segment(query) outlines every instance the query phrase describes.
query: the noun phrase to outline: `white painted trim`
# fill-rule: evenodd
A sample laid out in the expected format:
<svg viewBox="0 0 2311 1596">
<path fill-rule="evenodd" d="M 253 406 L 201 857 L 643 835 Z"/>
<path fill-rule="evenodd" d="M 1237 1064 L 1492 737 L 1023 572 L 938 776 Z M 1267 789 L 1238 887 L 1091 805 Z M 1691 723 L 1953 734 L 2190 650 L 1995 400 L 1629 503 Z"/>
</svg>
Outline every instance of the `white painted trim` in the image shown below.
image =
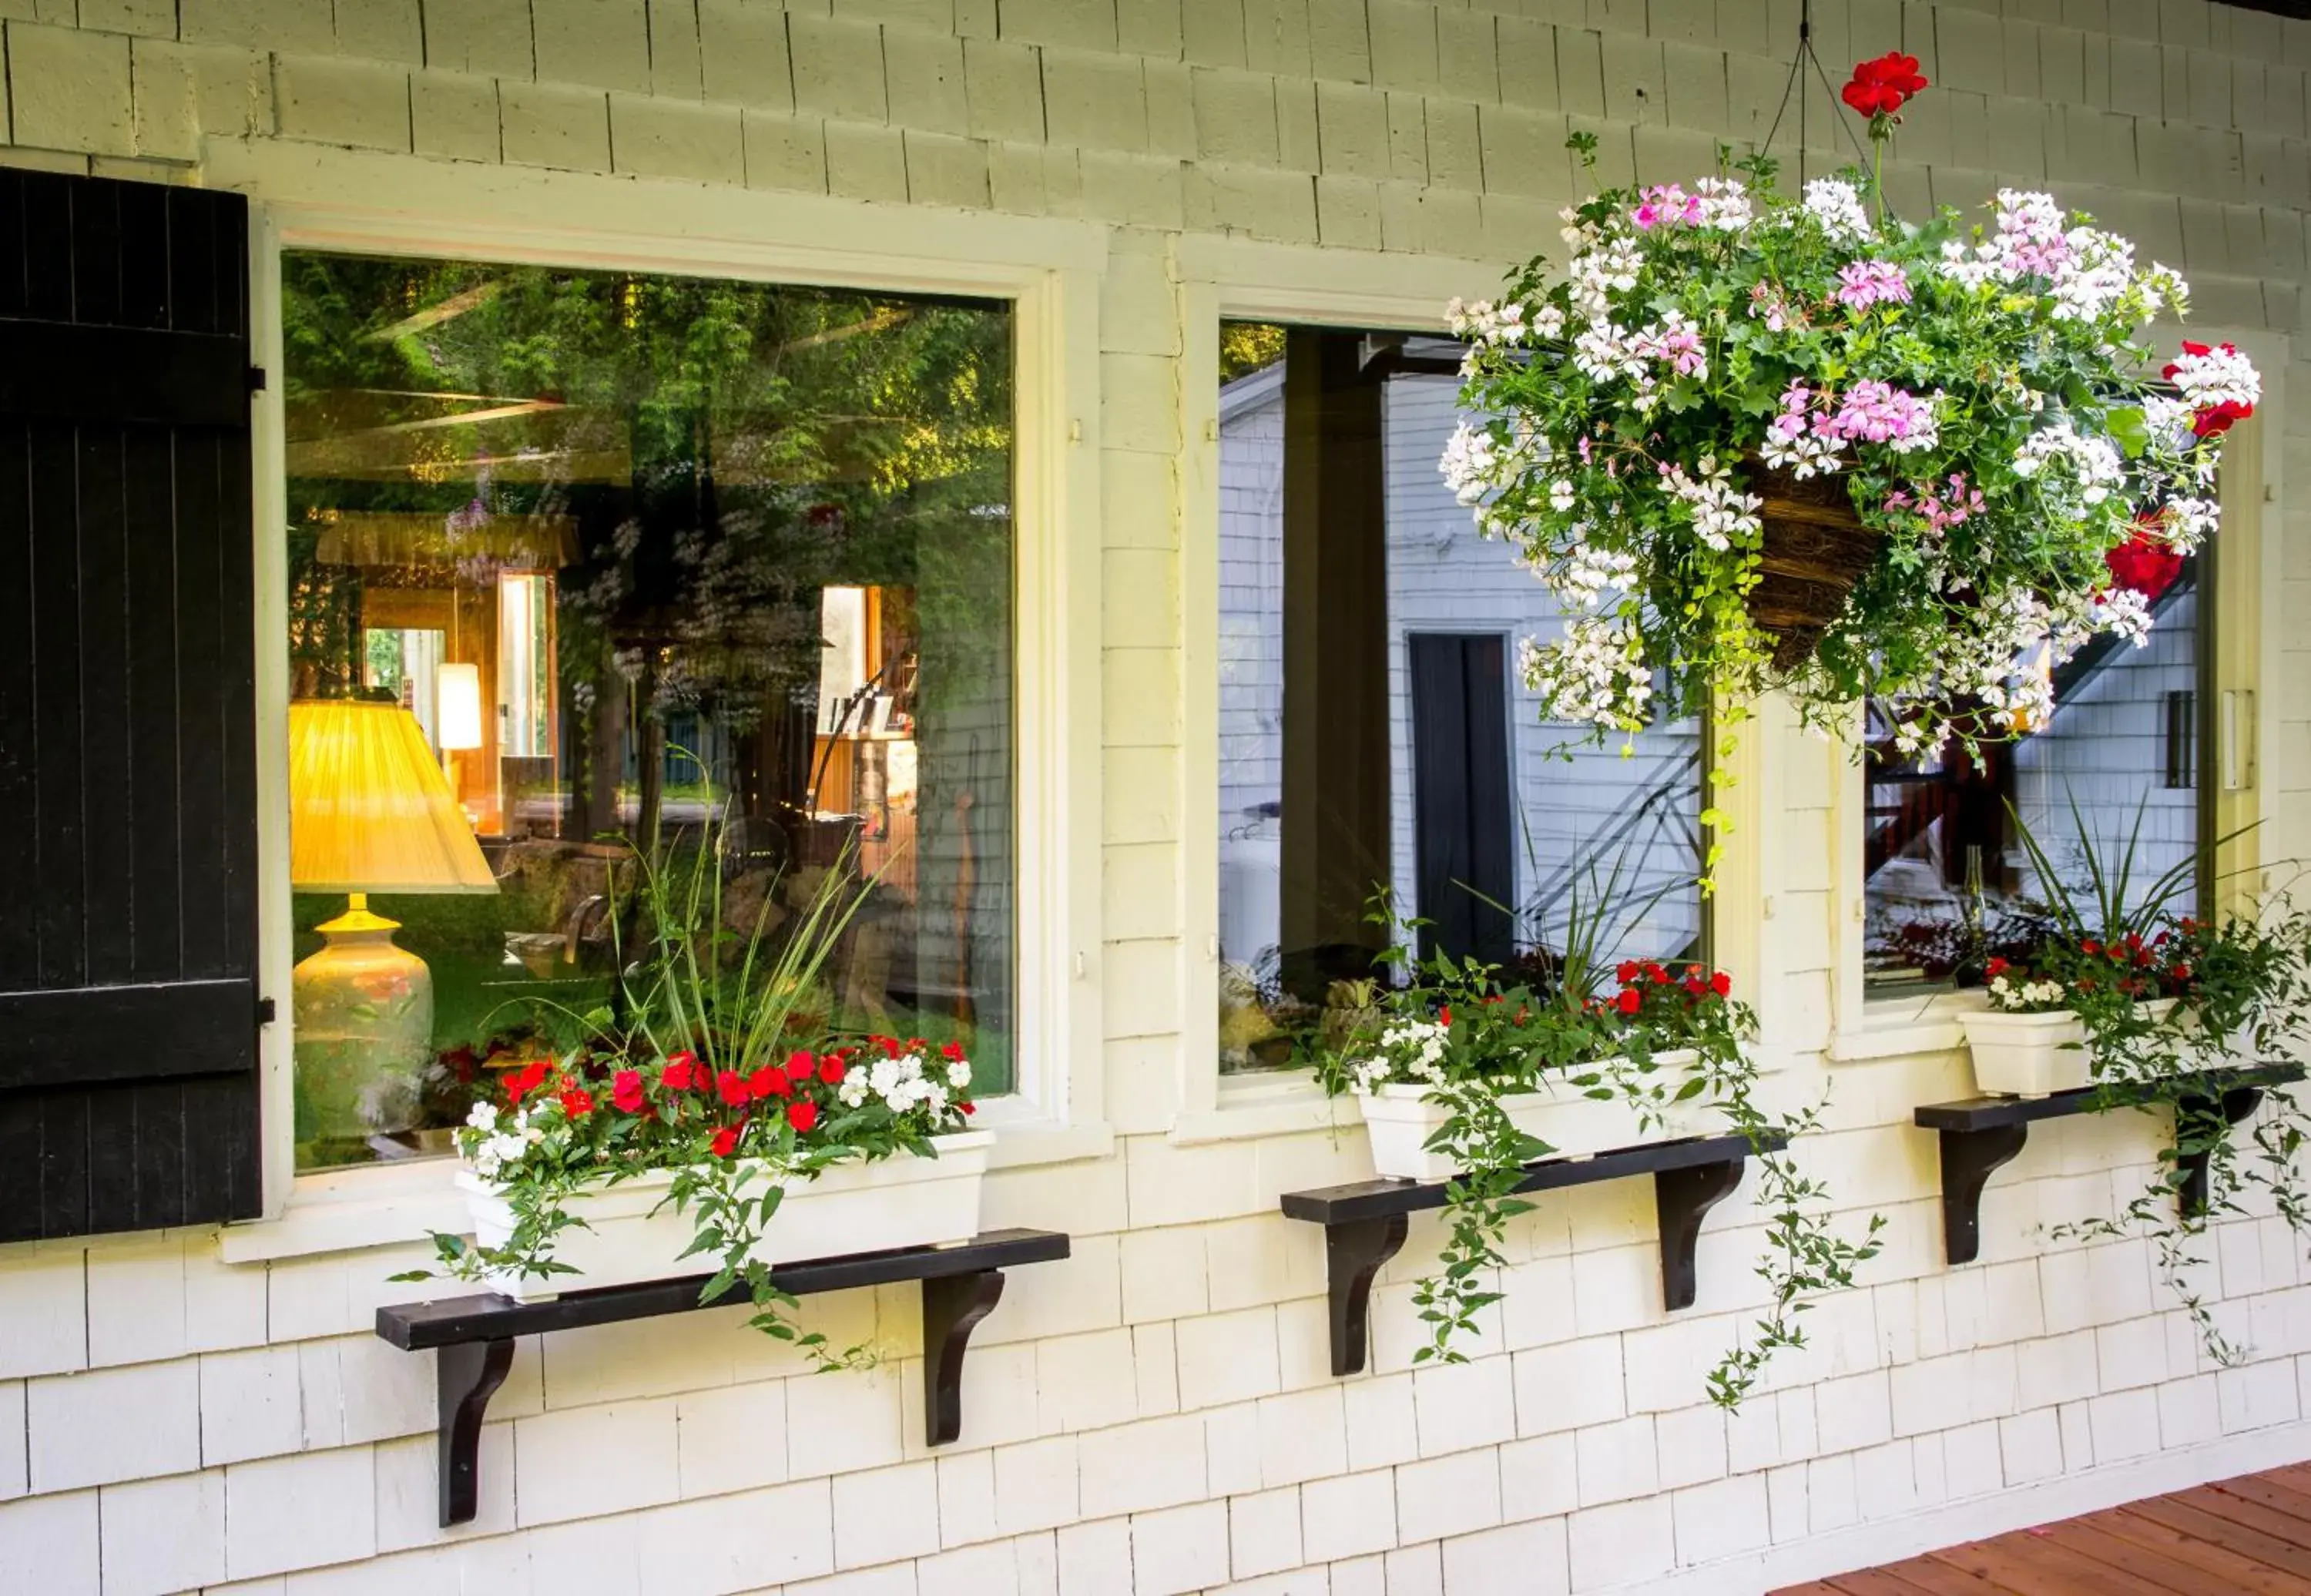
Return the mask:
<svg viewBox="0 0 2311 1596">
<path fill-rule="evenodd" d="M 2311 1421 L 2299 1421 L 2240 1434 L 2214 1443 L 2163 1451 L 2142 1459 L 2089 1470 L 2031 1486 L 2005 1487 L 1994 1481 L 1984 1494 L 1902 1517 L 1865 1522 L 1764 1551 L 1598 1591 L 1638 1591 L 1678 1596 L 1743 1596 L 1902 1560 L 1943 1548 L 2113 1507 L 2156 1496 L 2299 1461 L 2311 1453 Z"/>
<path fill-rule="evenodd" d="M 251 196 L 253 337 L 260 363 L 281 371 L 279 251 L 304 248 L 658 271 L 906 292 L 964 293 L 1011 301 L 1015 309 L 1015 651 L 1016 737 L 1016 1090 L 983 1106 L 980 1123 L 999 1132 L 996 1165 L 1105 1156 L 1112 1150 L 1099 1068 L 1100 1047 L 1101 609 L 1099 286 L 1106 258 L 1106 229 L 1091 224 L 900 208 L 691 185 L 429 162 L 311 146 L 222 140 L 209 146 L 208 180 Z M 273 529 L 286 519 L 282 384 L 277 376 L 260 397 L 253 424 L 256 518 L 258 746 L 260 981 L 283 1016 L 263 1038 L 266 1219 L 227 1231 L 226 1256 L 256 1259 L 406 1241 L 450 1219 L 443 1201 L 452 1165 L 411 1166 L 392 1179 L 375 1168 L 294 1175 L 286 778 L 286 554 Z"/>
</svg>

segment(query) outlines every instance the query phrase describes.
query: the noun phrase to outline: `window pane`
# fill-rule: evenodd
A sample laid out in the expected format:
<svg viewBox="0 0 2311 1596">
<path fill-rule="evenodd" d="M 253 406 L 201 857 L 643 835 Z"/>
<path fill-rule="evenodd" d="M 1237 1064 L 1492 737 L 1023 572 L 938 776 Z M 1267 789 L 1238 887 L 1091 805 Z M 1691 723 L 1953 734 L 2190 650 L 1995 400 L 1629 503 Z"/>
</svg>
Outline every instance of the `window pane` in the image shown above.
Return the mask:
<svg viewBox="0 0 2311 1596">
<path fill-rule="evenodd" d="M 2139 904 L 2170 868 L 2180 872 L 2170 906 L 2186 913 L 2194 906 L 2202 809 L 2199 764 L 2205 696 L 2200 692 L 2199 560 L 2130 571 L 2151 606 L 2153 629 L 2140 649 L 2106 633 L 2052 673 L 2056 707 L 2048 724 L 1971 760 L 1954 748 L 1934 758 L 1905 762 L 1893 752 L 1891 723 L 1871 705 L 1865 828 L 1865 974 L 1872 991 L 1893 992 L 1973 979 L 1987 955 L 2025 949 L 2036 935 L 2049 885 L 2036 877 L 2016 831 L 2010 804 L 2041 845 L 2068 893 L 2091 898 L 2089 874 L 2078 838 L 2081 823 L 2106 867 L 2133 842 L 2129 897 Z"/>
<path fill-rule="evenodd" d="M 1436 469 L 1457 418 L 1459 348 L 1441 339 L 1232 323 L 1223 327 L 1220 414 L 1220 1037 L 1225 1069 L 1286 1063 L 1291 1027 L 1310 1018 L 1331 981 L 1368 974 L 1384 933 L 1365 918 L 1374 891 L 1386 887 L 1402 912 L 1433 921 L 1426 943 L 1513 965 L 1562 950 L 1575 903 L 1610 885 L 1625 906 L 1606 939 L 1627 956 L 1677 957 L 1696 950 L 1703 928 L 1698 892 L 1700 727 L 1669 722 L 1609 747 L 1567 746 L 1582 729 L 1547 725 L 1515 667 L 1519 642 L 1559 625 L 1554 600 L 1502 544 L 1481 537 Z"/>
<path fill-rule="evenodd" d="M 678 862 L 719 847 L 726 923 L 777 929 L 841 857 L 876 877 L 824 982 L 829 1027 L 964 1041 L 983 1079 L 1008 1083 L 1012 1038 L 1011 337 L 1008 307 L 627 274 L 291 253 L 283 260 L 291 604 L 292 869 L 299 958 L 333 947 L 297 981 L 297 1138 L 301 1166 L 433 1154 L 499 1070 L 572 1035 L 575 1016 L 609 998 L 621 947 L 635 946 L 634 849 Z M 366 890 L 404 955 L 346 914 L 349 894 Z M 392 815 L 423 808 L 432 791 L 434 837 L 406 836 Z M 350 839 L 316 879 L 332 826 Z"/>
</svg>

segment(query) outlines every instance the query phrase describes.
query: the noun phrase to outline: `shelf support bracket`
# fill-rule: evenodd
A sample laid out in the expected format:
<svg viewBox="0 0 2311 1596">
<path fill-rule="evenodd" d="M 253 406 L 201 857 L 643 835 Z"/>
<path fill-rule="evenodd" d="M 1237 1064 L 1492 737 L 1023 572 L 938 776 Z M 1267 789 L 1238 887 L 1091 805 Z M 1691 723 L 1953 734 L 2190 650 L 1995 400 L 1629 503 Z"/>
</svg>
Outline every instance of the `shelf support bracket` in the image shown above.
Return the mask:
<svg viewBox="0 0 2311 1596">
<path fill-rule="evenodd" d="M 932 1447 L 954 1442 L 960 1436 L 962 1424 L 962 1374 L 969 1339 L 976 1326 L 999 1304 L 1005 1283 L 1001 1270 L 985 1269 L 951 1276 L 926 1278 L 921 1283 L 926 1443 Z"/>
<path fill-rule="evenodd" d="M 1738 1188 L 1745 1173 L 1745 1159 L 1737 1156 L 1724 1161 L 1654 1172 L 1661 1274 L 1665 1308 L 1670 1312 L 1692 1306 L 1697 1295 L 1696 1249 L 1702 1221 L 1709 1210 Z"/>
<path fill-rule="evenodd" d="M 515 1343 L 511 1338 L 443 1345 L 437 1353 L 438 1481 L 441 1527 L 473 1522 L 478 1511 L 478 1451 L 486 1406 L 503 1382 L 512 1363 Z"/>
<path fill-rule="evenodd" d="M 2185 1096 L 2176 1105 L 2176 1131 L 2178 1149 L 2185 1138 L 2203 1141 L 2228 1138 L 2229 1131 L 2254 1113 L 2264 1095 L 2260 1086 L 2242 1086 L 2225 1091 L 2219 1100 L 2211 1096 Z M 2193 1151 L 2179 1151 L 2177 1195 L 2183 1217 L 2187 1220 L 2204 1219 L 2210 1205 L 2210 1165 L 2212 1147 L 2203 1146 Z M 2212 1123 L 2218 1112 L 2222 1119 L 2219 1128 Z"/>
<path fill-rule="evenodd" d="M 1365 1369 L 1369 1342 L 1369 1307 L 1371 1289 L 1379 1269 L 1401 1248 L 1408 1233 L 1408 1215 L 1400 1212 L 1379 1217 L 1326 1225 L 1326 1243 L 1331 1368 L 1335 1377 L 1354 1374 Z"/>
<path fill-rule="evenodd" d="M 1979 1209 L 1983 1191 L 1991 1173 L 2018 1156 L 2027 1142 L 2028 1126 L 2022 1121 L 1972 1129 L 1944 1129 L 1939 1131 L 1946 1261 L 1953 1266 L 1974 1262 L 1980 1250 Z"/>
</svg>

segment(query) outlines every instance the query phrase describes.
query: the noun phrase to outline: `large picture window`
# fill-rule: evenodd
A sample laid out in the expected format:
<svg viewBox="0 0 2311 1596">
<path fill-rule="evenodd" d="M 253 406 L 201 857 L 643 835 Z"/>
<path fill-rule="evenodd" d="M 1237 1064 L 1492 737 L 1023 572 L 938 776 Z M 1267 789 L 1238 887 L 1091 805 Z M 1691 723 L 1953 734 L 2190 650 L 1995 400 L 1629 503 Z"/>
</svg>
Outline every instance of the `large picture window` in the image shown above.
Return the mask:
<svg viewBox="0 0 2311 1596">
<path fill-rule="evenodd" d="M 304 1167 L 447 1152 L 448 1132 L 507 1068 L 571 1044 L 586 1012 L 616 1001 L 616 974 L 641 937 L 633 876 L 642 862 L 716 858 L 727 925 L 773 937 L 832 868 L 871 883 L 818 994 L 829 1029 L 964 1042 L 985 1091 L 1002 1089 L 1013 1068 L 1012 327 L 1008 306 L 633 274 L 292 252 L 283 257 L 292 887 L 300 971 L 295 997 L 298 1164 Z"/>
<path fill-rule="evenodd" d="M 1553 599 L 1500 542 L 1485 539 L 1438 474 L 1438 461 L 1457 422 L 1459 346 L 1443 338 L 1232 322 L 1222 327 L 1219 422 L 1219 1031 L 1222 1068 L 1238 1070 L 1287 1063 L 1293 1033 L 1319 1015 L 1335 981 L 1369 976 L 1388 931 L 1367 918 L 1375 893 L 1386 889 L 1400 915 L 1421 920 L 1420 947 L 1473 955 L 1544 981 L 1574 920 L 1611 896 L 1604 941 L 1627 956 L 1670 958 L 1697 952 L 1705 924 L 1699 894 L 1701 726 L 1668 721 L 1602 748 L 1582 743 L 1582 728 L 1548 725 L 1516 667 L 1520 644 L 1560 624 Z"/>
<path fill-rule="evenodd" d="M 2187 558 L 2138 545 L 2113 555 L 2113 579 L 2143 596 L 2153 623 L 2141 647 L 2106 632 L 2060 666 L 2037 658 L 2023 667 L 2050 672 L 2054 710 L 2045 723 L 1969 757 L 1954 747 L 1934 756 L 1906 760 L 1894 751 L 1894 728 L 1878 704 L 1868 708 L 1863 838 L 1865 981 L 1874 996 L 1975 982 L 1989 955 L 2025 956 L 2041 938 L 2050 885 L 2084 903 L 2095 900 L 2094 872 L 2126 861 L 2127 895 L 2137 904 L 2164 878 L 2172 912 L 2199 910 L 2212 812 L 2208 661 L 2212 659 L 2208 577 L 2213 545 Z M 2037 840 L 2060 884 L 2038 880 L 2019 827 Z"/>
</svg>

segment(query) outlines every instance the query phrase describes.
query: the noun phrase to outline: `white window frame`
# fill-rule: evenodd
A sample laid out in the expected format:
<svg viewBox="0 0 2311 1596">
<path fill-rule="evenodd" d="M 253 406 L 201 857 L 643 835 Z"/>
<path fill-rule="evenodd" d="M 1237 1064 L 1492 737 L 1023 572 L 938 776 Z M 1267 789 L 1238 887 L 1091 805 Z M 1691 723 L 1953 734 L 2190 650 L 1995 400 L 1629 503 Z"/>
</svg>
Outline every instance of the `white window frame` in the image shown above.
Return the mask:
<svg viewBox="0 0 2311 1596">
<path fill-rule="evenodd" d="M 2300 720 L 2305 707 L 2291 701 L 2280 652 L 2284 564 L 2283 449 L 2290 341 L 2285 335 L 2254 329 L 2192 327 L 2188 336 L 2201 341 L 2230 342 L 2254 362 L 2264 385 L 2254 423 L 2260 481 L 2250 484 L 2228 472 L 2219 490 L 2226 525 L 2253 517 L 2258 576 L 2252 585 L 2261 613 L 2244 621 L 2255 632 L 2254 747 L 2267 752 L 2254 780 L 2254 837 L 2262 859 L 2293 856 L 2279 829 L 2280 782 L 2267 753 L 2277 748 L 2282 711 Z M 1955 1051 L 1965 1043 L 1957 1015 L 1987 1007 L 1980 991 L 1947 991 L 1925 996 L 1868 994 L 1862 965 L 1866 902 L 1863 838 L 1866 784 L 1849 742 L 1836 749 L 1842 763 L 1835 789 L 1836 883 L 1832 943 L 1837 967 L 1833 985 L 1835 1018 L 1827 1049 L 1832 1062 L 1844 1063 Z M 2243 624 L 2232 609 L 2216 615 L 2219 629 Z M 1860 736 L 1858 710 L 1851 736 Z"/>
<path fill-rule="evenodd" d="M 1496 293 L 1511 263 L 1261 243 L 1191 235 L 1178 240 L 1174 262 L 1182 321 L 1180 499 L 1183 745 L 1181 801 L 1182 848 L 1182 1041 L 1171 1141 L 1190 1146 L 1361 1122 L 1354 1099 L 1329 1096 L 1305 1069 L 1224 1076 L 1219 1068 L 1218 956 L 1219 330 L 1224 320 L 1445 333 L 1444 306 L 1453 297 L 1471 299 Z M 1711 907 L 1719 962 L 1751 993 L 1758 965 L 1757 807 L 1760 781 L 1746 777 L 1729 789 L 1722 802 L 1734 822 Z M 1746 739 L 1729 770 L 1747 772 L 1755 758 Z"/>
<path fill-rule="evenodd" d="M 951 293 L 1008 301 L 1015 320 L 1016 1086 L 984 1103 L 976 1123 L 995 1131 L 998 1166 L 1108 1156 L 1114 1139 L 1103 1116 L 1099 987 L 1101 775 L 1098 302 L 1107 231 L 1095 224 L 870 205 L 812 196 L 451 163 L 259 141 L 212 144 L 205 179 L 250 196 L 252 328 L 257 362 L 276 377 L 258 397 L 254 425 L 260 990 L 276 999 L 282 1017 L 262 1034 L 265 1218 L 223 1232 L 223 1257 L 239 1262 L 411 1241 L 430 1228 L 464 1228 L 452 1159 L 297 1174 L 292 1145 L 292 921 L 288 876 L 286 550 L 280 267 L 283 249 L 644 271 L 897 292 Z"/>
</svg>

